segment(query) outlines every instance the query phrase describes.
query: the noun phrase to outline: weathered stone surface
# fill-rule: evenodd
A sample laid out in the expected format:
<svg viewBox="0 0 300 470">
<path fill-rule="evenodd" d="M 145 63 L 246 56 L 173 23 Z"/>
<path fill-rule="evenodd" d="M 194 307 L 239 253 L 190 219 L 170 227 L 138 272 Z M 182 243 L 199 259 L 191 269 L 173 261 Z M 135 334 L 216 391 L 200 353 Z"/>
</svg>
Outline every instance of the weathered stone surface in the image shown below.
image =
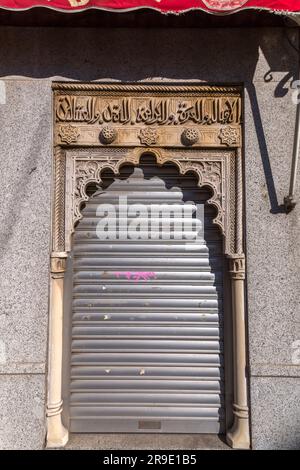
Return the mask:
<svg viewBox="0 0 300 470">
<path fill-rule="evenodd" d="M 252 89 L 246 93 L 245 133 L 245 168 L 246 214 L 247 273 L 250 364 L 292 365 L 293 343 L 300 338 L 299 308 L 300 302 L 300 291 L 297 286 L 300 282 L 300 247 L 299 243 L 300 213 L 300 205 L 296 206 L 295 210 L 287 215 L 283 211 L 283 200 L 288 189 L 293 141 L 295 108 L 289 92 L 284 98 L 273 98 L 274 90 L 267 84 L 256 84 L 256 90 Z"/>
<path fill-rule="evenodd" d="M 50 83 L 46 81 L 6 81 L 6 104 L 0 106 L 0 176 L 1 180 L 0 191 L 1 208 L 0 217 L 0 283 L 1 287 L 0 306 L 1 317 L 0 336 L 5 345 L 6 355 L 5 361 L 1 363 L 1 367 L 23 363 L 35 363 L 46 362 L 49 274 L 50 218 L 51 205 L 50 201 L 51 173 L 52 164 L 51 159 L 51 92 Z"/>
<path fill-rule="evenodd" d="M 261 377 L 256 377 L 251 379 L 251 399 L 254 404 L 252 407 L 252 443 L 254 449 L 300 449 L 300 378 Z"/>
<path fill-rule="evenodd" d="M 44 375 L 0 375 L 0 449 L 39 449 L 43 447 L 45 436 L 45 421 L 44 416 L 45 410 L 44 406 L 45 402 L 45 382 Z"/>
</svg>

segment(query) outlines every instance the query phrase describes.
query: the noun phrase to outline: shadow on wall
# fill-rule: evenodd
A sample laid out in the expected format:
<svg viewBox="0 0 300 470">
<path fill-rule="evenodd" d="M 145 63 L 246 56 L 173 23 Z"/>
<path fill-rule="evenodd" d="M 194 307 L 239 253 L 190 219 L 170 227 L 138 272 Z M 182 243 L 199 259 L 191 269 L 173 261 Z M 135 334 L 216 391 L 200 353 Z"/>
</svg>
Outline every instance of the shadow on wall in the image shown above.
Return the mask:
<svg viewBox="0 0 300 470">
<path fill-rule="evenodd" d="M 5 46 L 5 60 L 0 61 L 0 76 L 19 76 L 31 78 L 60 78 L 69 80 L 90 81 L 106 78 L 124 81 L 135 81 L 142 80 L 146 77 L 167 77 L 171 80 L 198 80 L 210 82 L 237 82 L 252 81 L 258 61 L 261 38 L 256 29 L 216 29 L 212 30 L 198 29 L 176 29 L 92 28 L 32 28 L 2 27 L 0 31 L 0 44 Z M 267 58 L 268 62 L 280 66 L 277 49 L 269 48 L 268 53 L 271 57 Z"/>
<path fill-rule="evenodd" d="M 263 124 L 258 101 L 255 86 L 249 82 L 246 87 L 248 93 L 257 136 L 263 168 L 264 173 L 267 187 L 270 205 L 270 212 L 274 214 L 285 213 L 286 211 L 283 203 L 279 204 L 273 177 L 268 148 L 265 138 Z"/>
<path fill-rule="evenodd" d="M 298 55 L 298 37 L 295 33 L 295 29 L 282 28 L 281 44 L 282 50 L 281 55 L 274 53 L 276 49 L 275 45 L 263 40 L 259 45 L 266 60 L 270 68 L 264 75 L 263 79 L 265 83 L 269 83 L 274 82 L 273 72 L 278 72 L 285 71 L 287 67 L 283 63 L 289 55 L 294 58 L 294 63 L 293 70 L 289 70 L 279 81 L 275 82 L 274 93 L 274 98 L 282 98 L 288 93 L 292 83 L 299 78 L 295 72 L 299 60 Z M 248 94 L 254 123 L 259 146 L 262 163 L 267 187 L 270 205 L 270 212 L 274 214 L 285 213 L 286 209 L 283 203 L 279 203 L 274 182 L 267 143 L 265 137 L 264 128 L 257 96 L 255 85 L 252 80 L 244 84 Z M 294 120 L 294 116 L 291 118 Z"/>
</svg>

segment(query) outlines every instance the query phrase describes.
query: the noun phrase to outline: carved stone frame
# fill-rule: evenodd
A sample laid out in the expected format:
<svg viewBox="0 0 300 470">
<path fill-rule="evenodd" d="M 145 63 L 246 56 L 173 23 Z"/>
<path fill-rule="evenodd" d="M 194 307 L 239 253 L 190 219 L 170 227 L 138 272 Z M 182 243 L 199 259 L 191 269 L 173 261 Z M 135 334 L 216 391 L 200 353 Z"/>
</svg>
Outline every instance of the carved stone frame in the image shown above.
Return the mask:
<svg viewBox="0 0 300 470">
<path fill-rule="evenodd" d="M 71 249 L 71 238 L 76 222 L 81 218 L 80 207 L 88 199 L 86 188 L 91 182 L 100 184 L 102 170 L 109 168 L 117 175 L 122 164 L 138 165 L 142 154 L 149 153 L 155 156 L 158 166 L 170 161 L 177 166 L 180 174 L 192 171 L 198 176 L 198 186 L 207 186 L 211 189 L 212 195 L 208 202 L 215 207 L 217 214 L 213 222 L 222 230 L 224 253 L 228 259 L 228 271 L 231 281 L 231 295 L 233 354 L 233 381 L 234 385 L 232 409 L 233 415 L 233 425 L 226 433 L 226 440 L 233 448 L 250 448 L 246 358 L 246 337 L 244 292 L 245 272 L 245 257 L 243 247 L 243 185 L 241 139 L 241 124 L 232 137 L 232 128 L 228 126 L 217 128 L 218 135 L 230 136 L 225 143 L 220 137 L 220 143 L 209 146 L 204 141 L 195 148 L 185 148 L 181 146 L 153 145 L 149 147 L 142 144 L 133 146 L 113 146 L 94 144 L 86 146 L 76 143 L 81 130 L 69 124 L 59 131 L 56 121 L 54 127 L 55 140 L 54 157 L 53 210 L 53 224 L 51 269 L 49 336 L 49 357 L 47 411 L 47 447 L 62 447 L 68 442 L 68 430 L 64 427 L 61 417 L 63 407 L 62 398 L 62 353 L 64 276 L 67 256 Z M 239 87 L 212 87 L 200 85 L 171 86 L 142 84 L 138 85 L 96 85 L 65 83 L 54 85 L 54 89 L 64 93 L 119 93 L 123 91 L 135 93 L 146 91 L 164 93 L 182 94 L 191 90 L 200 93 L 220 93 L 224 95 L 231 92 L 241 94 Z M 239 131 L 239 138 L 234 136 Z"/>
</svg>

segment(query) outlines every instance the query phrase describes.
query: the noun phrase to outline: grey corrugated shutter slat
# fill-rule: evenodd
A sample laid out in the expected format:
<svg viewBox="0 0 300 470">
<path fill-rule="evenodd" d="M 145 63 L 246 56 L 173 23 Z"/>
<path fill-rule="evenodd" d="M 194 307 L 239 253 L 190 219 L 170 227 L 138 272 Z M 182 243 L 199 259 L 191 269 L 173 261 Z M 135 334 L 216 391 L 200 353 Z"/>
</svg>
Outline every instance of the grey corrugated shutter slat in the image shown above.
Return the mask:
<svg viewBox="0 0 300 470">
<path fill-rule="evenodd" d="M 218 433 L 224 431 L 223 322 L 222 308 L 223 274 L 222 242 L 220 234 L 212 222 L 214 214 L 212 207 L 205 206 L 205 235 L 194 251 L 186 251 L 183 240 L 101 241 L 96 235 L 96 211 L 99 203 L 110 203 L 117 207 L 118 197 L 126 195 L 129 203 L 165 204 L 183 203 L 183 199 L 203 204 L 209 197 L 207 190 L 197 188 L 192 176 L 179 176 L 170 166 L 165 170 L 148 163 L 146 174 L 157 174 L 156 178 L 145 177 L 137 167 L 127 179 L 114 181 L 110 186 L 91 197 L 82 212 L 83 216 L 75 231 L 74 237 L 72 333 L 70 398 L 70 427 L 72 432 L 171 432 Z M 131 272 L 147 271 L 155 273 L 155 278 L 143 279 L 138 282 L 121 274 Z"/>
</svg>

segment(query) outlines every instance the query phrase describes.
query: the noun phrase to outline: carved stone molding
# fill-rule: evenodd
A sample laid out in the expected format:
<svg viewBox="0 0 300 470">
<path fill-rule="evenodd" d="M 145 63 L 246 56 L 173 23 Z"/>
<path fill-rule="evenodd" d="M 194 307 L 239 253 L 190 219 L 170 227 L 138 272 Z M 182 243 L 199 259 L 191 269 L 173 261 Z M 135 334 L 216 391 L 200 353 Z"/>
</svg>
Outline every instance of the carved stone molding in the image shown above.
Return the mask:
<svg viewBox="0 0 300 470">
<path fill-rule="evenodd" d="M 222 95 L 231 96 L 231 93 L 235 95 L 241 92 L 241 88 L 238 86 L 222 86 L 214 85 L 194 84 L 182 85 L 170 84 L 166 82 L 158 84 L 147 83 L 143 82 L 134 84 L 108 83 L 92 83 L 58 82 L 52 83 L 52 89 L 68 93 L 73 92 L 94 92 L 103 94 L 109 92 L 126 92 L 133 93 L 138 92 L 155 93 L 159 92 L 164 94 L 169 93 L 192 93 L 196 92 L 209 93 L 218 93 Z"/>
<path fill-rule="evenodd" d="M 65 163 L 66 165 L 65 156 L 65 151 L 60 147 L 56 147 L 54 153 L 54 190 L 53 213 L 53 241 L 52 243 L 54 252 L 64 251 L 65 243 Z"/>
</svg>

